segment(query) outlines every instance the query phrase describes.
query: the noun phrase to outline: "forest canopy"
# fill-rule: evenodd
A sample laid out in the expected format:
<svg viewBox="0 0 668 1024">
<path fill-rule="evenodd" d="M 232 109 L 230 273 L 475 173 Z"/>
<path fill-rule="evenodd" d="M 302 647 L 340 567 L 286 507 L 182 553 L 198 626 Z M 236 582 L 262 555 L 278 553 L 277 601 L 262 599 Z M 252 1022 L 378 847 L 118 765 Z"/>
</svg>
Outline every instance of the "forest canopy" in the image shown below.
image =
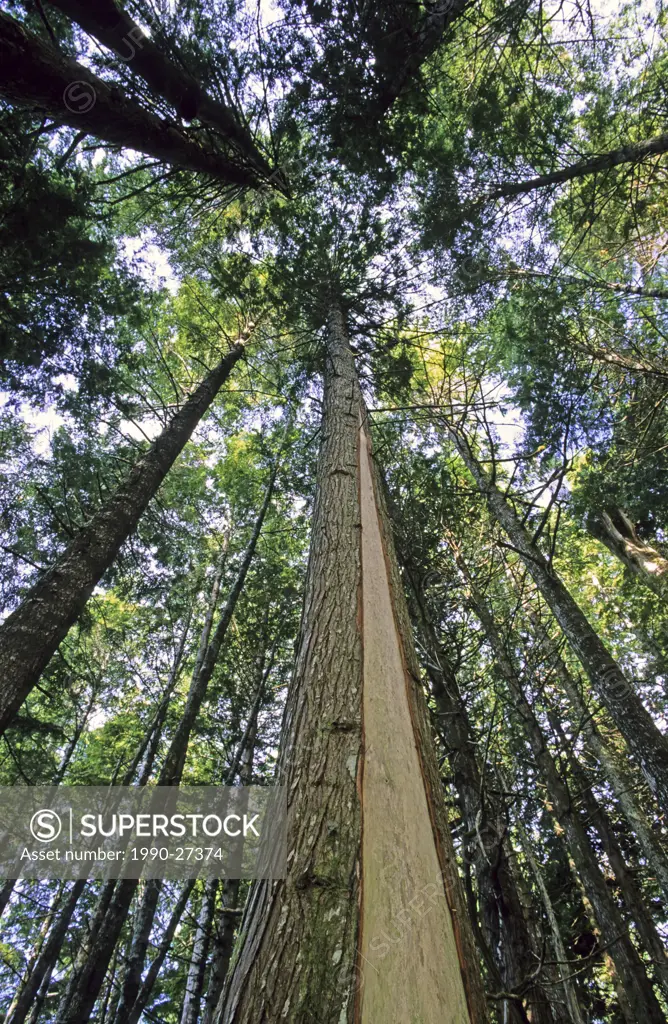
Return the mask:
<svg viewBox="0 0 668 1024">
<path fill-rule="evenodd" d="M 0 1018 L 7 1024 L 382 1024 L 659 1024 L 668 1020 L 668 20 L 663 0 L 74 0 L 3 0 L 0 16 L 0 786 L 285 785 L 289 808 L 287 877 L 274 882 L 234 879 L 63 881 L 0 879 Z"/>
</svg>

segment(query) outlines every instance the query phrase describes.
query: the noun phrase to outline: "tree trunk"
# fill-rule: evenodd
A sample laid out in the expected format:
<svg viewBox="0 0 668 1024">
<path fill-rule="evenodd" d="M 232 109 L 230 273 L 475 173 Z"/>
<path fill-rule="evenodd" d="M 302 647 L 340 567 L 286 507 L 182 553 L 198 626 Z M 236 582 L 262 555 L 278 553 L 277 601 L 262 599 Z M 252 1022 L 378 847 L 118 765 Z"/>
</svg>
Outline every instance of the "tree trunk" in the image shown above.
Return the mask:
<svg viewBox="0 0 668 1024">
<path fill-rule="evenodd" d="M 487 1019 L 475 954 L 440 793 L 440 783 L 415 656 L 408 645 L 410 633 L 386 521 L 380 509 L 371 466 L 363 403 L 341 309 L 334 303 L 328 321 L 322 438 L 305 601 L 294 680 L 290 689 L 283 729 L 280 776 L 289 793 L 288 878 L 254 884 L 242 923 L 238 956 L 215 1020 L 249 1024 L 284 1019 L 300 1024 L 316 1020 L 321 1024 L 375 1024 L 382 1020 L 422 1020 L 456 1024 Z"/>
<path fill-rule="evenodd" d="M 628 914 L 635 925 L 641 944 L 649 955 L 654 969 L 656 980 L 668 999 L 668 960 L 665 949 L 643 895 L 628 866 L 609 817 L 594 795 L 586 772 L 574 754 L 556 715 L 551 712 L 550 719 L 552 727 L 561 745 L 574 781 L 577 786 L 578 798 L 589 820 L 596 830 L 617 882 Z"/>
<path fill-rule="evenodd" d="M 491 514 L 505 531 L 561 627 L 569 643 L 589 676 L 592 685 L 628 744 L 661 806 L 668 807 L 668 740 L 659 730 L 635 691 L 566 587 L 529 535 L 506 499 L 493 482 L 489 480 L 474 456 L 467 441 L 457 429 L 448 423 L 448 430 L 462 458 L 487 502 Z"/>
<path fill-rule="evenodd" d="M 184 120 L 191 121 L 196 118 L 217 130 L 245 159 L 253 173 L 262 178 L 269 178 L 272 171 L 257 149 L 249 132 L 240 122 L 234 112 L 223 103 L 208 96 L 199 82 L 175 61 L 166 56 L 125 10 L 121 9 L 113 0 L 97 0 L 94 6 L 77 0 L 49 0 L 50 4 L 60 10 L 105 46 L 112 50 L 129 69 L 142 77 L 156 94 L 165 98 Z"/>
<path fill-rule="evenodd" d="M 528 979 L 533 975 L 540 960 L 539 950 L 534 949 L 508 855 L 505 816 L 503 809 L 495 808 L 484 787 L 476 756 L 476 740 L 457 683 L 455 673 L 443 649 L 421 596 L 416 574 L 408 556 L 401 552 L 409 589 L 409 607 L 424 644 L 424 661 L 436 710 L 437 727 L 449 759 L 454 787 L 458 795 L 468 839 L 465 854 L 473 863 L 477 883 L 483 958 L 488 962 L 493 958 L 490 973 L 500 991 L 524 993 Z M 509 1022 L 530 1020 L 532 1024 L 553 1024 L 554 1019 L 546 993 L 537 980 L 526 990 L 527 1015 L 521 998 L 503 1001 L 504 1019 Z"/>
<path fill-rule="evenodd" d="M 541 868 L 534 853 L 533 844 L 525 829 L 519 815 L 515 821 L 523 852 L 530 867 L 539 892 L 550 928 L 555 958 L 557 962 L 567 1009 L 573 1024 L 585 1024 L 572 978 L 572 974 L 557 917 Z M 510 792 L 510 788 L 503 774 L 497 767 L 497 775 L 505 792 Z"/>
<path fill-rule="evenodd" d="M 557 676 L 569 701 L 578 717 L 575 724 L 583 736 L 585 744 L 600 765 L 623 814 L 635 835 L 649 868 L 654 874 L 668 907 L 668 855 L 653 831 L 647 816 L 636 796 L 636 783 L 632 775 L 618 758 L 602 736 L 587 706 L 577 681 L 573 678 L 561 657 L 557 656 L 555 662 Z"/>
<path fill-rule="evenodd" d="M 668 134 L 664 134 L 638 143 L 630 143 L 616 150 L 586 159 L 552 172 L 537 176 L 523 181 L 506 183 L 491 191 L 484 197 L 484 201 L 512 197 L 553 185 L 557 185 L 577 178 L 603 172 L 627 163 L 634 164 L 652 156 L 660 155 L 668 151 Z"/>
<path fill-rule="evenodd" d="M 218 622 L 198 672 L 193 676 L 185 707 L 166 754 L 157 782 L 157 786 L 179 786 L 181 779 L 191 732 L 204 699 L 227 631 L 243 588 L 272 498 L 276 475 L 275 467 L 271 473 L 266 495 Z M 138 885 L 138 879 L 123 879 L 118 884 L 113 900 L 97 933 L 85 963 L 59 1011 L 58 1024 L 84 1024 L 88 1021 L 102 984 L 106 971 Z M 136 936 L 142 945 L 132 952 L 133 969 L 127 979 L 126 1006 L 132 1006 L 139 987 L 135 959 L 143 965 L 150 932 L 160 892 L 159 879 L 147 881 L 145 893 L 138 912 L 141 916 L 141 927 Z"/>
<path fill-rule="evenodd" d="M 37 36 L 4 12 L 0 12 L 0 94 L 14 105 L 40 110 L 58 124 L 71 126 L 114 146 L 133 150 L 175 167 L 204 174 L 235 187 L 258 187 L 258 176 L 247 167 L 234 163 L 222 152 L 193 139 L 177 123 L 163 120 L 127 97 L 118 85 L 105 81 Z"/>
<path fill-rule="evenodd" d="M 79 880 L 74 883 L 49 932 L 45 942 L 22 988 L 17 993 L 8 1011 L 5 1024 L 23 1024 L 45 979 L 50 977 L 57 963 L 61 948 L 68 931 L 78 901 L 86 885 L 86 880 Z"/>
<path fill-rule="evenodd" d="M 639 539 L 632 523 L 621 509 L 614 509 L 610 514 L 604 510 L 598 517 L 588 516 L 587 525 L 590 533 L 607 547 L 626 567 L 638 579 L 664 602 L 668 602 L 668 561 L 656 549 Z"/>
<path fill-rule="evenodd" d="M 475 584 L 460 553 L 456 552 L 457 563 L 468 588 L 470 604 L 483 627 L 498 666 L 512 698 L 512 706 L 520 721 L 540 774 L 546 786 L 550 801 L 549 812 L 559 829 L 563 831 L 573 863 L 599 926 L 603 943 L 612 960 L 628 1006 L 621 1006 L 628 1023 L 665 1024 L 665 1018 L 628 931 L 627 926 L 609 891 L 588 836 L 577 814 L 567 785 L 558 772 L 539 723 L 525 694 L 521 681 L 507 652 L 487 602 Z"/>
<path fill-rule="evenodd" d="M 169 921 L 148 971 L 139 991 L 136 1001 L 132 1009 L 124 1020 L 124 1024 L 137 1024 L 147 1004 L 163 963 L 169 951 L 178 926 L 185 910 L 196 880 L 192 879 L 185 883 L 175 904 Z"/>
<path fill-rule="evenodd" d="M 20 605 L 0 627 L 0 677 L 4 682 L 0 697 L 0 735 L 6 729 L 13 716 L 32 689 L 57 648 L 82 611 L 94 588 L 116 557 L 122 545 L 134 531 L 144 511 L 243 352 L 243 344 L 237 344 L 205 378 L 122 483 L 49 570 L 45 572 Z"/>
</svg>

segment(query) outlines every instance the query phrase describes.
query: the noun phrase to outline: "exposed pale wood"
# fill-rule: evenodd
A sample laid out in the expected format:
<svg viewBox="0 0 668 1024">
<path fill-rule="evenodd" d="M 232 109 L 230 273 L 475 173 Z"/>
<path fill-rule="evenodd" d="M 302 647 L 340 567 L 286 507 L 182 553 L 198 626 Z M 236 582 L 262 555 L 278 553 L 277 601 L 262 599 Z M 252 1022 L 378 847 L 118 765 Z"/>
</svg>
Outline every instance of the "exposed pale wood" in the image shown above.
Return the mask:
<svg viewBox="0 0 668 1024">
<path fill-rule="evenodd" d="M 362 790 L 363 850 L 360 961 L 360 1022 L 399 1021 L 414 1024 L 466 1024 L 470 1021 L 450 909 L 447 902 L 406 690 L 406 673 L 394 614 L 366 436 L 362 428 L 360 443 L 360 476 L 362 532 L 364 764 Z"/>
</svg>

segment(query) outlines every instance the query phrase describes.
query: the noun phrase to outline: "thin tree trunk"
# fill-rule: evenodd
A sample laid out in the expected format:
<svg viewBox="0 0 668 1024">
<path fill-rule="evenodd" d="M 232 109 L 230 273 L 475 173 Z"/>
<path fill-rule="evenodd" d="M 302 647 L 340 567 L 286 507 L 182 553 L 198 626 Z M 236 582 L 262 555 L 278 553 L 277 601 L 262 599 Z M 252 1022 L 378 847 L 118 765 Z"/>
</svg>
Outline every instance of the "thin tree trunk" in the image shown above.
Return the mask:
<svg viewBox="0 0 668 1024">
<path fill-rule="evenodd" d="M 586 746 L 601 766 L 622 813 L 628 822 L 638 842 L 649 868 L 653 872 L 668 906 L 668 857 L 664 848 L 654 833 L 646 813 L 641 806 L 636 796 L 636 781 L 602 736 L 585 701 L 579 685 L 560 656 L 556 654 L 554 661 L 557 678 L 578 718 L 574 723 L 582 734 Z"/>
<path fill-rule="evenodd" d="M 624 164 L 634 164 L 653 156 L 661 155 L 668 151 L 668 134 L 664 134 L 638 143 L 631 143 L 612 151 L 586 159 L 555 171 L 517 182 L 508 182 L 491 191 L 484 197 L 484 201 L 511 197 L 523 194 L 542 188 L 563 183 L 578 178 L 607 171 Z"/>
<path fill-rule="evenodd" d="M 665 1018 L 645 972 L 643 964 L 629 936 L 627 926 L 609 891 L 588 836 L 575 810 L 567 784 L 559 774 L 534 711 L 526 697 L 521 681 L 507 652 L 487 602 L 472 579 L 461 553 L 455 550 L 457 564 L 468 589 L 469 603 L 483 627 L 498 666 L 510 693 L 514 710 L 520 720 L 527 740 L 550 797 L 550 815 L 564 834 L 573 863 L 597 921 L 605 947 L 611 958 L 629 1007 L 621 1007 L 628 1023 L 665 1024 Z"/>
<path fill-rule="evenodd" d="M 621 509 L 616 509 L 610 514 L 604 510 L 599 516 L 590 516 L 587 520 L 587 526 L 590 533 L 607 547 L 626 567 L 638 579 L 664 602 L 668 602 L 668 561 L 656 549 L 640 540 L 631 521 Z"/>
<path fill-rule="evenodd" d="M 23 986 L 17 993 L 8 1011 L 5 1024 L 23 1024 L 35 1000 L 44 980 L 50 977 L 57 963 L 59 955 L 79 899 L 86 885 L 86 879 L 74 883 L 50 930 L 42 948 Z"/>
<path fill-rule="evenodd" d="M 51 780 L 50 786 L 59 786 L 66 773 L 77 746 L 79 740 L 94 706 L 95 696 L 93 692 L 83 717 L 78 721 L 74 732 L 65 749 L 59 765 Z M 0 917 L 1 917 L 10 900 L 18 879 L 10 879 L 5 881 L 0 891 Z"/>
<path fill-rule="evenodd" d="M 147 1004 L 163 963 L 170 949 L 177 928 L 185 910 L 196 881 L 193 879 L 186 882 L 173 909 L 169 922 L 162 937 L 154 958 L 139 991 L 134 1005 L 123 1024 L 137 1024 Z"/>
<path fill-rule="evenodd" d="M 386 519 L 381 512 L 371 466 L 364 409 L 342 311 L 334 302 L 328 321 L 322 436 L 307 583 L 297 660 L 284 720 L 279 774 L 289 793 L 288 878 L 253 885 L 242 924 L 238 956 L 214 1020 L 228 1024 L 255 1024 L 263 1019 L 342 1024 L 418 1019 L 454 1024 L 487 1019 L 475 951 L 444 813 L 439 774 L 414 653 Z M 427 902 L 432 908 L 424 925 Z"/>
<path fill-rule="evenodd" d="M 259 152 L 248 130 L 242 125 L 233 111 L 220 101 L 212 98 L 205 92 L 200 83 L 176 62 L 165 55 L 150 37 L 146 35 L 130 15 L 112 0 L 97 0 L 94 5 L 84 3 L 79 0 L 49 0 L 50 4 L 60 10 L 105 46 L 112 50 L 129 69 L 142 77 L 156 94 L 165 98 L 186 121 L 196 118 L 219 131 L 243 156 L 253 172 L 263 179 L 271 176 L 271 169 Z"/>
<path fill-rule="evenodd" d="M 665 947 L 659 935 L 644 897 L 629 868 L 609 817 L 594 795 L 586 772 L 573 752 L 556 715 L 550 712 L 551 724 L 566 756 L 573 779 L 578 788 L 578 798 L 589 820 L 597 831 L 614 875 L 617 881 L 628 915 L 635 924 L 640 941 L 651 959 L 657 981 L 663 991 L 664 997 L 668 998 L 668 960 Z"/>
<path fill-rule="evenodd" d="M 180 784 L 191 732 L 205 697 L 225 637 L 246 579 L 272 498 L 276 475 L 276 467 L 271 474 L 264 501 L 255 523 L 253 530 L 199 671 L 192 679 L 185 707 L 166 754 L 157 782 L 157 786 L 176 786 Z M 106 971 L 138 885 L 138 879 L 123 879 L 119 883 L 111 905 L 97 933 L 87 958 L 58 1014 L 58 1024 L 84 1024 L 88 1021 L 102 984 Z M 149 918 L 152 923 L 159 896 L 159 880 L 148 880 L 141 906 L 141 942 L 148 941 L 146 928 Z M 131 1006 L 135 1000 L 131 991 L 125 1005 Z M 137 975 L 133 972 L 128 983 L 136 984 Z M 143 947 L 141 961 L 143 965 L 146 951 Z"/>
<path fill-rule="evenodd" d="M 506 992 L 522 991 L 540 961 L 539 954 L 533 947 L 523 907 L 508 857 L 505 816 L 492 806 L 481 777 L 476 756 L 476 740 L 457 683 L 454 671 L 440 643 L 433 623 L 425 607 L 410 556 L 403 551 L 402 558 L 409 589 L 409 607 L 424 644 L 424 661 L 436 710 L 437 728 L 449 758 L 454 786 L 458 794 L 467 834 L 470 838 L 465 856 L 471 855 L 477 883 L 483 957 L 492 958 L 491 975 L 495 975 L 498 988 Z M 505 1019 L 509 1021 L 529 1021 L 533 1024 L 551 1024 L 554 1020 L 548 997 L 537 980 L 526 992 L 528 1018 L 520 999 L 504 1001 Z"/>
<path fill-rule="evenodd" d="M 144 965 L 162 884 L 158 878 L 147 881 L 143 896 L 137 909 L 130 949 L 126 961 L 116 1013 L 116 1024 L 123 1024 L 129 1008 L 133 1006 L 140 988 Z M 198 680 L 210 638 L 219 596 L 221 582 L 226 560 L 227 548 L 226 542 L 215 572 L 192 675 L 191 685 Z M 173 687 L 177 680 L 181 657 L 177 657 L 166 692 L 157 715 L 139 785 L 147 785 L 152 772 Z"/>
<path fill-rule="evenodd" d="M 123 544 L 134 531 L 144 511 L 243 352 L 243 344 L 237 344 L 205 378 L 122 483 L 49 570 L 45 572 L 20 605 L 0 627 L 0 677 L 4 682 L 0 695 L 0 734 L 6 729 L 13 716 L 32 689 L 57 648 L 81 613 L 96 585 L 113 562 Z"/>
<path fill-rule="evenodd" d="M 570 645 L 586 671 L 593 687 L 628 744 L 661 806 L 668 807 L 668 740 L 659 730 L 635 691 L 567 588 L 531 538 L 504 496 L 484 472 L 472 452 L 468 442 L 458 429 L 448 424 L 450 435 L 488 505 L 491 514 L 503 528 L 561 627 Z"/>
<path fill-rule="evenodd" d="M 0 94 L 13 104 L 41 110 L 59 124 L 65 124 L 115 146 L 135 150 L 163 163 L 207 175 L 232 186 L 243 187 L 258 187 L 259 181 L 256 173 L 249 168 L 233 162 L 223 152 L 193 139 L 178 124 L 165 121 L 127 97 L 117 85 L 100 78 L 28 29 L 3 11 L 0 17 Z"/>
<path fill-rule="evenodd" d="M 554 906 L 544 879 L 542 870 L 535 856 L 532 842 L 526 831 L 519 815 L 514 822 L 517 830 L 524 855 L 529 865 L 539 892 L 550 928 L 553 947 L 568 1012 L 574 1024 L 585 1024 L 580 1007 L 577 993 L 571 977 L 571 970 Z M 507 781 L 497 766 L 496 771 L 504 791 L 511 792 Z"/>
<path fill-rule="evenodd" d="M 240 879 L 228 879 L 224 886 L 224 896 L 227 905 L 220 915 L 221 921 L 214 921 L 215 904 L 219 886 L 219 880 L 212 880 L 212 898 L 210 904 L 210 915 L 202 921 L 202 932 L 212 939 L 213 947 L 204 1010 L 202 1014 L 202 1022 L 210 1021 L 221 994 L 231 957 L 238 914 L 235 913 L 240 885 Z M 233 784 L 238 773 L 241 786 L 250 786 L 252 782 L 258 715 L 265 696 L 266 683 L 273 663 L 273 657 L 269 659 L 269 665 L 265 668 L 266 654 L 264 650 L 256 660 L 255 673 L 256 695 L 245 730 L 225 779 L 225 785 Z M 182 1013 L 181 1024 L 196 1024 L 200 1008 L 206 964 L 206 948 L 201 956 L 193 955 L 192 976 L 189 971 L 187 990 Z M 240 862 L 244 842 L 241 836 L 237 841 L 239 848 L 236 853 Z"/>
</svg>

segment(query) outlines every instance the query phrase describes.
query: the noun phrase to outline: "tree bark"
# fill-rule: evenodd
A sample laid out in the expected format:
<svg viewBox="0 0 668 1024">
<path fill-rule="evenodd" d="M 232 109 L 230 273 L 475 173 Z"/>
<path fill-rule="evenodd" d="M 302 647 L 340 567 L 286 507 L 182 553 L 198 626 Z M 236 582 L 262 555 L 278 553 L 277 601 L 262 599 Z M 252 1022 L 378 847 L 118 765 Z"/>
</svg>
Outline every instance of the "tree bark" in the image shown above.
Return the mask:
<svg viewBox="0 0 668 1024">
<path fill-rule="evenodd" d="M 409 590 L 409 607 L 424 644 L 424 661 L 436 710 L 437 728 L 448 756 L 454 785 L 459 798 L 468 840 L 465 854 L 473 863 L 478 891 L 480 923 L 483 943 L 482 955 L 488 961 L 490 954 L 493 961 L 491 974 L 501 991 L 518 993 L 517 999 L 502 1001 L 506 1021 L 529 1021 L 533 1024 L 553 1024 L 554 1020 L 549 999 L 538 980 L 526 987 L 540 961 L 539 952 L 534 949 L 508 855 L 505 816 L 504 811 L 493 806 L 482 780 L 476 754 L 476 741 L 465 706 L 460 695 L 454 670 L 438 639 L 436 630 L 422 599 L 416 573 L 409 556 L 403 550 L 401 555 Z"/>
<path fill-rule="evenodd" d="M 635 528 L 625 513 L 620 509 L 615 509 L 610 512 L 604 511 L 597 516 L 590 516 L 587 520 L 587 527 L 590 533 L 607 547 L 609 551 L 619 559 L 631 573 L 663 601 L 668 603 L 668 561 L 653 547 L 638 538 Z"/>
<path fill-rule="evenodd" d="M 215 1017 L 217 1022 L 248 1024 L 285 1019 L 297 1024 L 351 1024 L 415 1018 L 461 1024 L 486 1020 L 486 1009 L 478 975 L 475 952 L 442 805 L 438 806 L 440 783 L 415 656 L 407 647 L 409 632 L 386 522 L 380 511 L 371 468 L 363 404 L 342 311 L 334 301 L 328 320 L 322 437 L 305 600 L 295 672 L 284 718 L 279 777 L 287 786 L 289 805 L 288 878 L 254 884 L 244 916 L 236 961 Z M 428 926 L 419 927 L 427 898 L 434 900 Z M 389 816 L 386 801 L 390 789 L 394 800 Z M 385 739 L 384 728 L 392 728 L 392 743 Z M 392 921 L 394 939 L 385 940 Z M 398 924 L 407 934 L 396 938 Z"/>
<path fill-rule="evenodd" d="M 627 163 L 635 164 L 649 157 L 662 154 L 668 151 L 668 133 L 637 143 L 630 143 L 618 149 L 586 159 L 555 171 L 517 182 L 508 182 L 493 190 L 484 197 L 484 202 L 502 198 L 508 198 L 527 193 L 537 189 L 560 184 L 581 177 L 606 171 Z"/>
<path fill-rule="evenodd" d="M 468 442 L 458 429 L 448 423 L 448 430 L 462 458 L 487 503 L 491 515 L 505 531 L 561 627 L 569 643 L 588 675 L 593 687 L 629 746 L 661 806 L 668 807 L 668 740 L 659 730 L 635 691 L 575 600 L 553 568 L 531 538 L 504 496 L 482 469 L 472 452 Z"/>
<path fill-rule="evenodd" d="M 551 712 L 550 721 L 567 760 L 573 780 L 577 787 L 578 799 L 589 820 L 597 832 L 613 873 L 617 881 L 627 913 L 635 925 L 641 944 L 649 955 L 654 969 L 656 981 L 668 999 L 668 960 L 665 949 L 643 895 L 624 856 L 607 813 L 593 794 L 590 781 L 585 770 L 573 752 L 556 715 Z"/>
<path fill-rule="evenodd" d="M 130 15 L 112 0 L 98 0 L 93 6 L 77 0 L 49 0 L 50 4 L 60 10 L 106 47 L 112 50 L 129 69 L 142 77 L 156 94 L 167 100 L 184 120 L 191 121 L 196 118 L 220 132 L 246 160 L 251 172 L 262 178 L 270 178 L 271 169 L 258 150 L 248 130 L 238 119 L 234 112 L 223 103 L 209 96 L 198 81 L 176 62 L 165 55 L 150 37 L 146 35 Z"/>
<path fill-rule="evenodd" d="M 215 630 L 197 674 L 193 675 L 184 710 L 166 754 L 157 781 L 157 786 L 179 786 L 181 779 L 191 732 L 205 697 L 225 636 L 244 585 L 257 545 L 273 494 L 276 472 L 273 468 L 264 500 Z M 138 885 L 138 879 L 122 879 L 119 883 L 108 911 L 96 934 L 88 956 L 59 1012 L 56 1024 L 84 1024 L 88 1021 L 102 984 L 106 971 Z M 144 962 L 148 940 L 160 892 L 159 880 L 154 879 L 147 882 L 145 893 L 138 912 L 141 918 L 137 935 L 142 948 L 136 947 L 131 954 L 133 969 L 127 979 L 126 1006 L 133 1005 L 138 989 L 136 963 L 140 961 L 139 976 Z"/>
<path fill-rule="evenodd" d="M 557 655 L 554 663 L 558 679 L 577 716 L 574 723 L 582 734 L 585 744 L 600 765 L 623 814 L 635 835 L 650 870 L 654 874 L 668 906 L 668 855 L 653 831 L 647 816 L 636 796 L 636 781 L 602 736 L 590 711 L 587 707 L 577 680 L 572 676 L 562 658 Z"/>
<path fill-rule="evenodd" d="M 94 136 L 111 145 L 134 150 L 174 167 L 207 175 L 232 186 L 258 188 L 259 181 L 256 173 L 212 147 L 194 141 L 178 123 L 165 121 L 125 96 L 118 85 L 105 81 L 33 33 L 7 14 L 0 11 L 0 93 L 13 105 L 37 109 L 52 118 L 57 124 L 65 124 Z"/>
<path fill-rule="evenodd" d="M 543 875 L 542 869 L 536 858 L 532 842 L 521 820 L 518 816 L 515 821 L 523 852 L 529 865 L 539 892 L 550 928 L 554 952 L 557 962 L 566 1005 L 572 1024 L 585 1024 L 575 987 L 571 975 L 570 967 L 559 924 L 552 900 Z M 502 772 L 497 768 L 497 775 L 505 792 L 510 792 L 510 787 Z"/>
<path fill-rule="evenodd" d="M 23 1024 L 36 998 L 42 984 L 52 973 L 57 963 L 61 948 L 68 931 L 78 901 L 86 885 L 86 880 L 77 880 L 73 885 L 50 930 L 38 957 L 23 986 L 17 993 L 8 1011 L 5 1024 Z"/>
<path fill-rule="evenodd" d="M 521 723 L 528 743 L 550 798 L 549 814 L 563 833 L 580 882 L 592 907 L 604 945 L 612 960 L 628 1006 L 621 1007 L 628 1024 L 636 1024 L 640 1021 L 655 1024 L 665 1024 L 665 1018 L 628 931 L 628 927 L 610 893 L 588 836 L 577 813 L 567 784 L 559 774 L 534 711 L 526 697 L 522 683 L 506 649 L 489 606 L 474 582 L 461 554 L 455 550 L 456 561 L 468 589 L 470 605 L 482 625 L 502 676 L 509 690 L 513 709 Z"/>
<path fill-rule="evenodd" d="M 237 344 L 206 377 L 121 484 L 50 569 L 45 572 L 20 605 L 0 627 L 0 678 L 4 681 L 0 697 L 0 735 L 6 729 L 15 713 L 35 685 L 59 645 L 84 608 L 96 585 L 113 562 L 123 544 L 135 529 L 144 511 L 243 352 L 243 344 Z"/>
</svg>

